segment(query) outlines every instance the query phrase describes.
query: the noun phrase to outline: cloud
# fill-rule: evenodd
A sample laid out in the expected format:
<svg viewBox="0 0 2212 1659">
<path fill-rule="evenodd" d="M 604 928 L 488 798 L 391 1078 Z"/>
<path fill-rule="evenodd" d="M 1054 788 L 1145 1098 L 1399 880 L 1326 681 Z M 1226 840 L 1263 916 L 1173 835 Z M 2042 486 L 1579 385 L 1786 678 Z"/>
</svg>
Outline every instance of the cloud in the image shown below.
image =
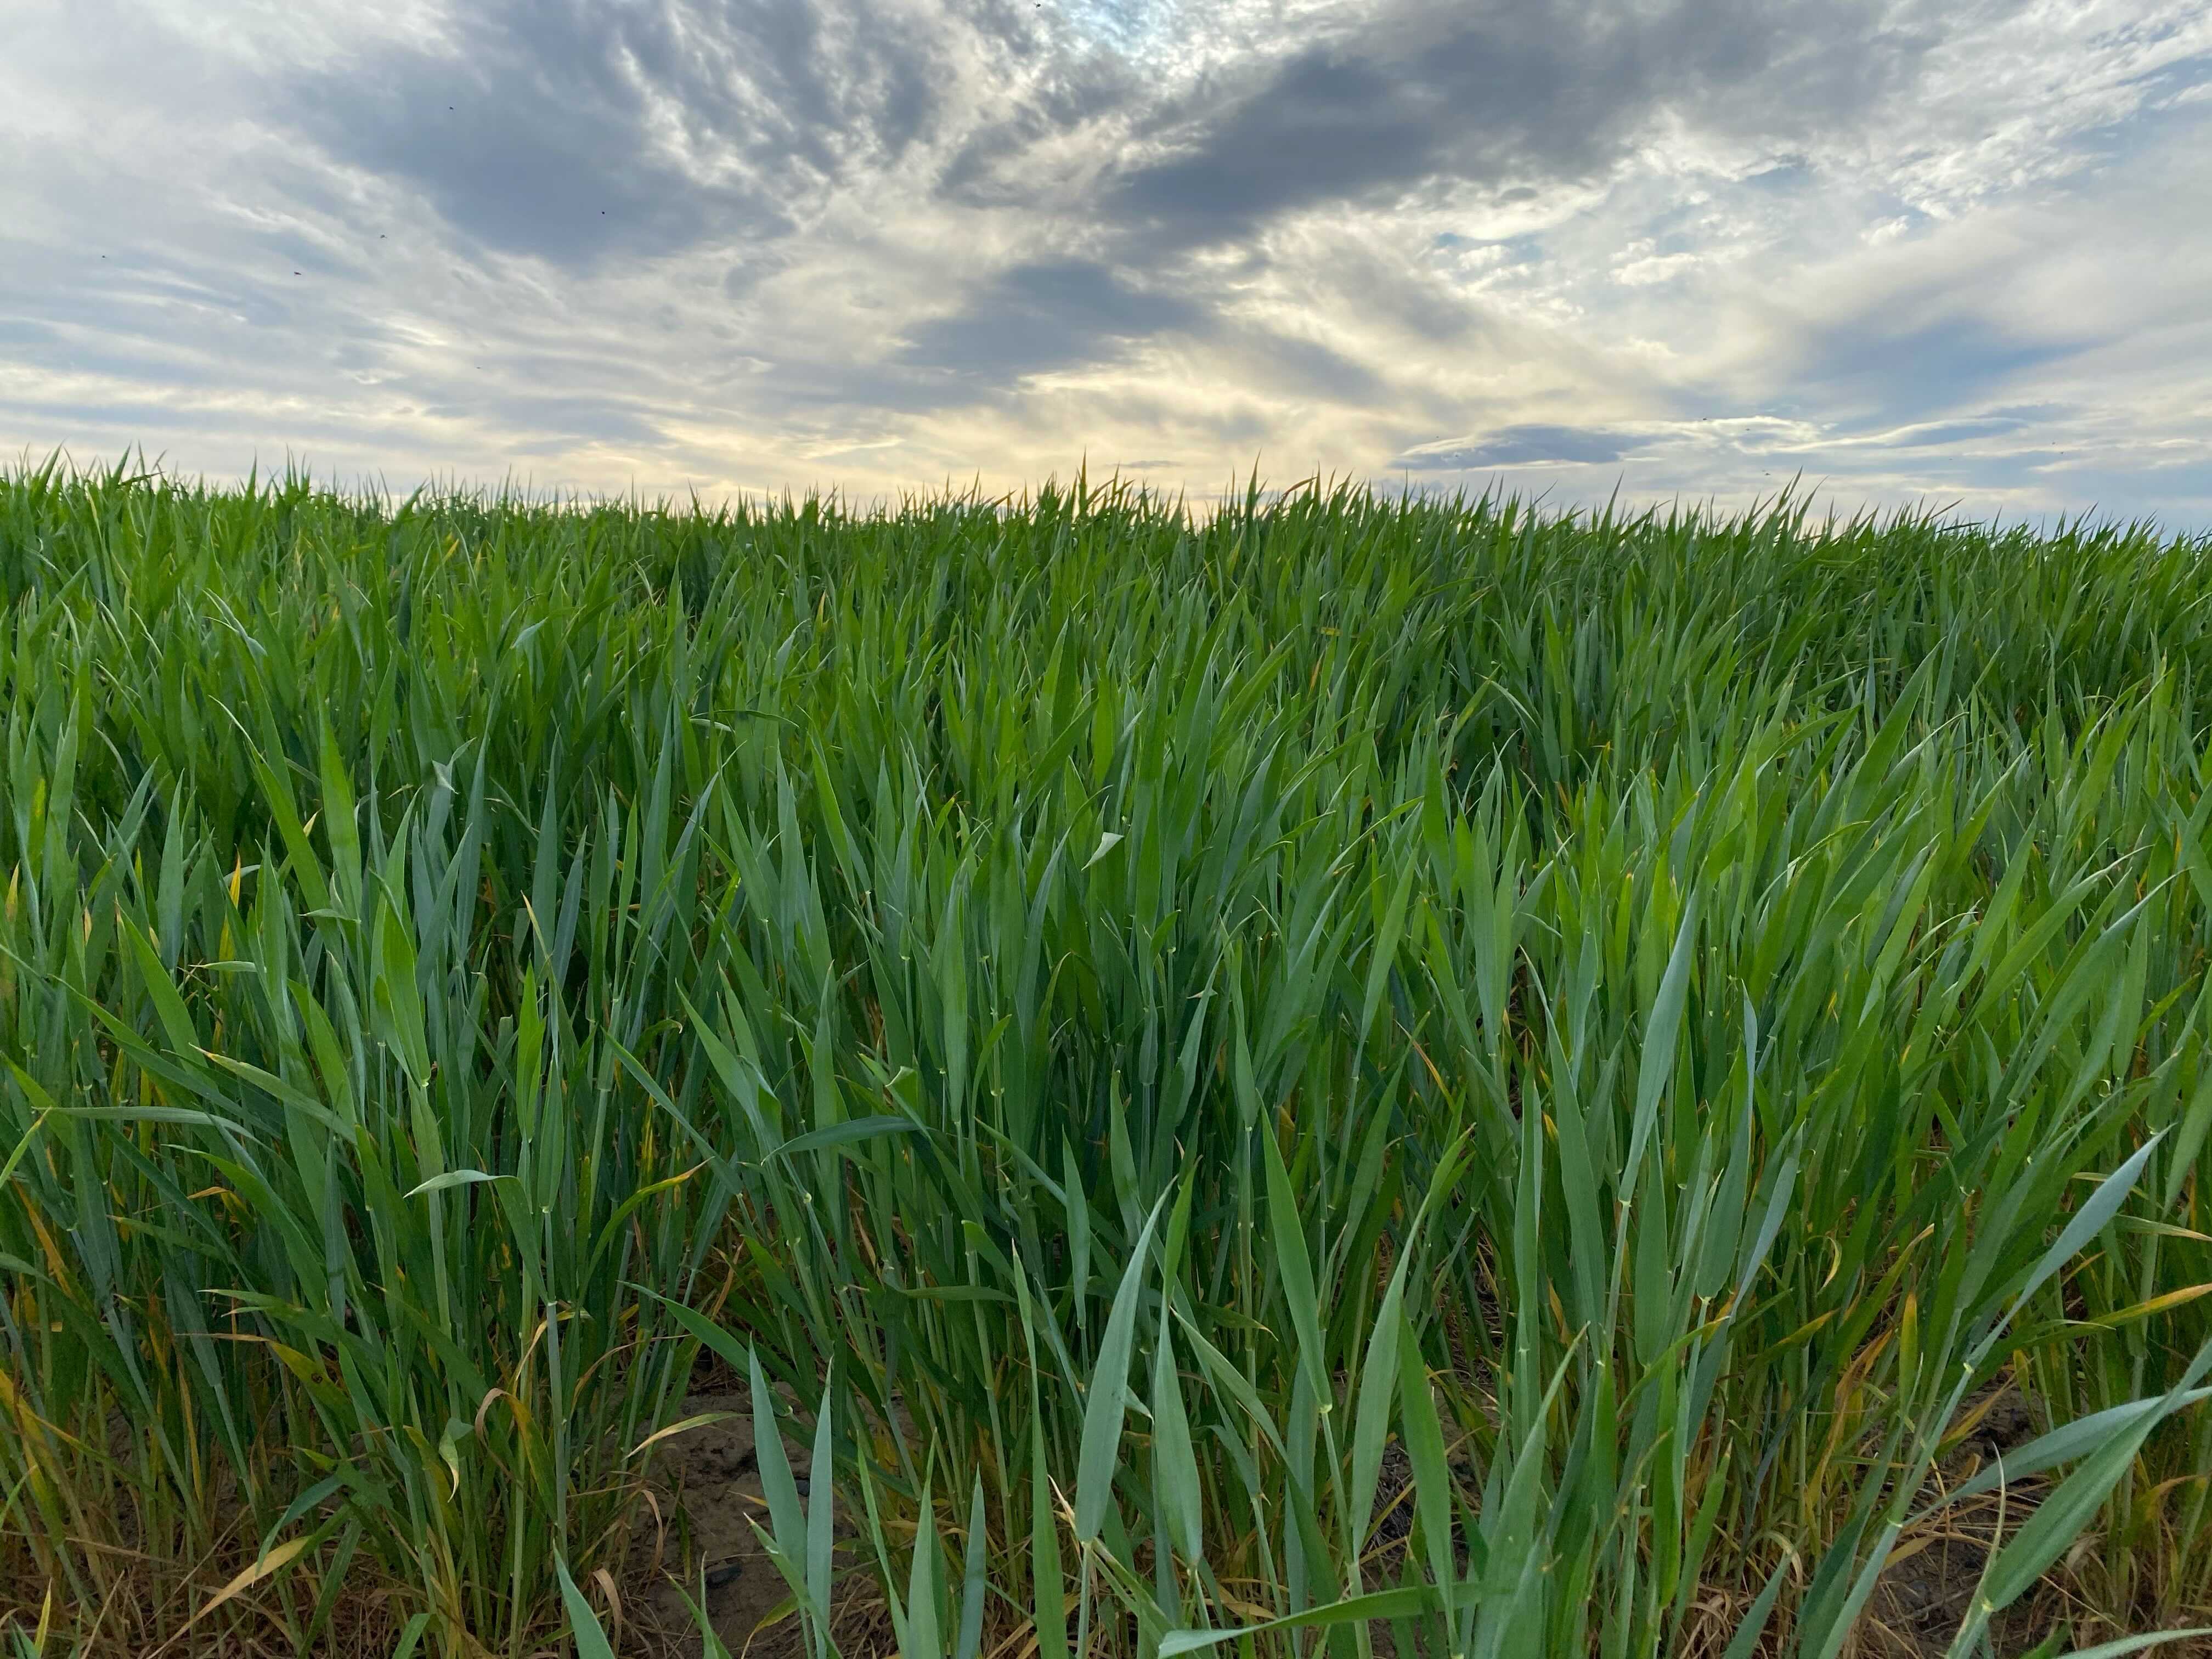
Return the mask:
<svg viewBox="0 0 2212 1659">
<path fill-rule="evenodd" d="M 1332 204 L 1379 199 L 1440 185 L 1468 184 L 1531 193 L 1543 183 L 1603 173 L 1662 118 L 1702 120 L 1772 138 L 1857 118 L 1904 79 L 1928 39 L 1885 27 L 1882 9 L 1863 0 L 1773 6 L 1740 0 L 1683 0 L 1658 7 L 1496 0 L 1474 6 L 1399 3 L 1358 29 L 1315 42 L 1253 70 L 1227 97 L 1210 84 L 1148 122 L 1157 155 L 1117 169 L 1104 195 L 1104 210 L 1172 244 L 1206 245 L 1249 235 L 1278 216 Z"/>
<path fill-rule="evenodd" d="M 2020 416 L 1996 416 L 1979 418 L 1936 422 L 1896 428 L 1863 441 L 1902 450 L 1936 448 L 1970 443 L 1984 440 L 2016 437 L 2033 429 L 2031 422 Z"/>
<path fill-rule="evenodd" d="M 338 471 L 430 476 L 532 467 L 573 483 L 743 489 L 842 483 L 887 491 L 976 476 L 1009 486 L 1102 454 L 1206 492 L 1259 456 L 1274 474 L 1522 471 L 1553 490 L 1755 495 L 1796 469 L 1870 497 L 1940 489 L 2038 511 L 2119 489 L 2186 513 L 2205 469 L 2211 331 L 2190 275 L 2212 261 L 2212 232 L 2174 209 L 2212 191 L 2212 0 L 417 0 L 365 10 L 325 0 L 18 0 L 0 94 L 0 447 L 145 440 L 181 464 L 228 471 L 299 445 Z"/>
<path fill-rule="evenodd" d="M 449 34 L 434 44 L 392 44 L 362 61 L 320 67 L 283 89 L 288 118 L 339 164 L 420 190 L 462 240 L 573 267 L 665 255 L 710 239 L 759 242 L 790 234 L 795 212 L 857 168 L 896 164 L 939 119 L 947 33 L 927 11 L 890 4 L 819 5 L 813 0 L 704 0 L 692 4 L 588 4 L 583 0 L 495 0 L 459 15 Z"/>
<path fill-rule="evenodd" d="M 1992 319 L 1965 313 L 1901 325 L 1881 312 L 1867 312 L 1824 323 L 1805 338 L 1792 382 L 1792 399 L 1800 405 L 1818 403 L 1870 410 L 1940 407 L 1949 398 L 1998 396 L 2021 381 L 2098 343 L 2094 337 L 2064 327 L 2028 333 Z"/>
<path fill-rule="evenodd" d="M 1175 294 L 1147 290 L 1106 266 L 1077 259 L 1019 264 L 998 274 L 956 313 L 928 321 L 915 331 L 897 357 L 903 363 L 1000 386 L 1022 375 L 1110 358 L 1130 342 L 1194 326 L 1203 314 L 1193 302 Z"/>
<path fill-rule="evenodd" d="M 1589 465 L 1617 462 L 1648 443 L 1646 435 L 1615 430 L 1540 424 L 1525 424 L 1504 428 L 1479 438 L 1419 447 L 1393 459 L 1393 468 L 1419 471 L 1451 471 L 1568 463 Z"/>
</svg>

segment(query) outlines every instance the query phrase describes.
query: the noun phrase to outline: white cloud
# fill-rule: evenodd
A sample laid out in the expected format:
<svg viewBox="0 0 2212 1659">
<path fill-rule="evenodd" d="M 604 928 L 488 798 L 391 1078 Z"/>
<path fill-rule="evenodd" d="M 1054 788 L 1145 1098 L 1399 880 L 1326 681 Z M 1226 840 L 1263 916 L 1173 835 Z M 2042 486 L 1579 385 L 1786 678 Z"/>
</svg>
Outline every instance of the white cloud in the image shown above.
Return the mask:
<svg viewBox="0 0 2212 1659">
<path fill-rule="evenodd" d="M 131 441 L 217 473 L 298 453 L 341 475 L 538 477 L 593 488 L 846 486 L 862 495 L 973 477 L 1000 488 L 1111 456 L 1141 459 L 1152 480 L 1210 490 L 1257 456 L 1270 474 L 1372 472 L 1443 459 L 1535 469 L 1559 492 L 1756 495 L 1801 466 L 1869 501 L 1931 492 L 2008 511 L 2151 503 L 2179 522 L 2212 523 L 2207 325 L 2198 317 L 2212 235 L 2175 204 L 2212 199 L 2203 93 L 2212 48 L 2210 3 L 1640 4 L 1599 30 L 1588 8 L 1504 0 L 1477 14 L 1438 0 L 550 0 L 383 7 L 27 0 L 0 66 L 0 446 L 109 454 Z"/>
</svg>

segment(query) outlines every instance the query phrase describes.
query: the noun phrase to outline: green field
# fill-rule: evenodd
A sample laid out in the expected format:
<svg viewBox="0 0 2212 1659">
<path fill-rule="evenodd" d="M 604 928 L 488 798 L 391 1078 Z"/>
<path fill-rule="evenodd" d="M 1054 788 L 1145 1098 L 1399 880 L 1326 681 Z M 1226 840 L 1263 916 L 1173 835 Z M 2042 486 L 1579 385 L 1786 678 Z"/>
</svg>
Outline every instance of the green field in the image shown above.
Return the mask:
<svg viewBox="0 0 2212 1659">
<path fill-rule="evenodd" d="M 762 1638 L 775 1652 L 1148 1658 L 1304 1613 L 1223 1655 L 2057 1653 L 2212 1618 L 2212 544 L 2124 526 L 1991 530 L 1918 519 L 1538 513 L 1522 501 L 1402 502 L 1346 489 L 1249 494 L 1201 517 L 1115 484 L 851 514 L 823 501 L 743 511 L 338 496 L 299 480 L 226 490 L 46 467 L 0 477 L 0 1649 L 21 1654 L 598 1655 L 652 1647 L 636 1607 L 657 1571 L 708 1596 L 658 1474 L 696 1393 L 754 1387 L 768 1533 L 793 1607 Z"/>
</svg>

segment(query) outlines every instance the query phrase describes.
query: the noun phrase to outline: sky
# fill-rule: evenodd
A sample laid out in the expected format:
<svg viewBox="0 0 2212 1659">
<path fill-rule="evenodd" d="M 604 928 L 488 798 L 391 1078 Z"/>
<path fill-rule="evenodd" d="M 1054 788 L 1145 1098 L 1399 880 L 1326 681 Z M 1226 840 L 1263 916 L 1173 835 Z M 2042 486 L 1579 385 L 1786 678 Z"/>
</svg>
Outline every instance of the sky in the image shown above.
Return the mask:
<svg viewBox="0 0 2212 1659">
<path fill-rule="evenodd" d="M 1790 483 L 1841 512 L 1906 507 L 2007 520 L 2075 514 L 2212 530 L 2212 0 L 9 0 L 0 74 L 0 464 L 135 453 L 213 478 L 299 465 L 337 483 L 452 482 L 646 495 L 835 490 L 858 502 L 947 488 L 1017 490 L 1082 466 L 1204 500 L 1251 473 L 1278 487 L 1314 476 L 1418 488 L 1740 507 Z"/>
</svg>

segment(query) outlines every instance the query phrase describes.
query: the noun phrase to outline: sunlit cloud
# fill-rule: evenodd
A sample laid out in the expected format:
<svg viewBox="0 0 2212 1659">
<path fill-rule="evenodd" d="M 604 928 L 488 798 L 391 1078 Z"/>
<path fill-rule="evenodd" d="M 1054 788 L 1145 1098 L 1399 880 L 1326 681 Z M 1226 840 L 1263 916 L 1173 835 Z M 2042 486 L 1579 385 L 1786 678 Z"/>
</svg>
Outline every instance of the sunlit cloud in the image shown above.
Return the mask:
<svg viewBox="0 0 2212 1659">
<path fill-rule="evenodd" d="M 2212 338 L 2197 273 L 2212 267 L 2212 0 L 1959 3 L 1367 0 L 1353 6 L 1234 0 L 504 0 L 382 7 L 30 0 L 15 9 L 0 78 L 0 445 L 110 458 L 128 444 L 219 476 L 296 458 L 335 478 L 509 477 L 606 490 L 1012 488 L 1087 463 L 1204 495 L 1238 475 L 1367 477 L 1423 488 L 1528 487 L 1553 500 L 1753 500 L 1802 477 L 1842 507 L 1942 500 L 1981 514 L 2154 513 L 2180 526 L 2212 523 Z"/>
</svg>

